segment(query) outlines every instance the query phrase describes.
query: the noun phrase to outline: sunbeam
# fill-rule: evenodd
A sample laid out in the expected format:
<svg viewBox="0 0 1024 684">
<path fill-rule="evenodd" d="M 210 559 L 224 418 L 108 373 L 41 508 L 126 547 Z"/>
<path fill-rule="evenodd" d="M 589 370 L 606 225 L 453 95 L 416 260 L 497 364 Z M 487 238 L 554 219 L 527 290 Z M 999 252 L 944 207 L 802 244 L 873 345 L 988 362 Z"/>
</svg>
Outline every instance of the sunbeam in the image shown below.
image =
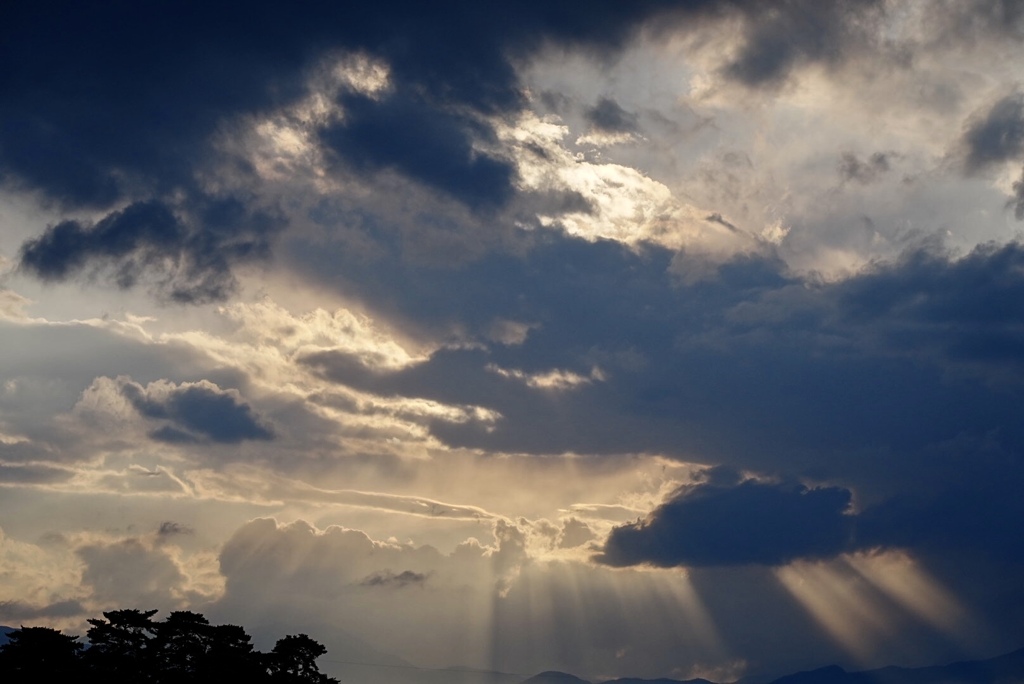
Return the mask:
<svg viewBox="0 0 1024 684">
<path fill-rule="evenodd" d="M 953 641 L 965 645 L 971 644 L 985 631 L 967 608 L 961 604 L 951 592 L 944 587 L 907 553 L 899 550 L 892 550 L 879 553 L 849 555 L 845 560 L 864 579 L 919 619 Z"/>
<path fill-rule="evenodd" d="M 776 574 L 781 582 L 843 648 L 861 662 L 868 663 L 882 641 L 891 635 L 894 627 L 876 592 L 865 591 L 865 585 L 852 580 L 848 571 L 834 563 L 818 562 L 797 562 L 777 569 Z"/>
</svg>

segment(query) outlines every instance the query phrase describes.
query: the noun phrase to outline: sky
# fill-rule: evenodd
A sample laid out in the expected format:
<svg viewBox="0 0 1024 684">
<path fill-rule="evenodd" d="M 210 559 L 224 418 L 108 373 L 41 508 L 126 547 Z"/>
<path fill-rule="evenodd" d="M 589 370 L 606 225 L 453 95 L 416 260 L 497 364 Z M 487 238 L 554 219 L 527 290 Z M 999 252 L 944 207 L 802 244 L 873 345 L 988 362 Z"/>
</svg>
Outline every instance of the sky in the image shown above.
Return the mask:
<svg viewBox="0 0 1024 684">
<path fill-rule="evenodd" d="M 386 681 L 402 668 L 471 667 L 526 674 L 559 669 L 585 677 L 764 678 L 834 663 L 853 669 L 991 657 L 1024 644 L 1024 102 L 1024 2 L 987 0 L 465 2 L 53 2 L 0 7 L 0 574 L 0 625 L 47 625 L 83 634 L 87 619 L 114 608 L 197 610 L 214 622 L 244 625 L 265 649 L 284 633 L 306 632 L 328 646 L 335 665 L 366 662 L 361 681 Z"/>
</svg>

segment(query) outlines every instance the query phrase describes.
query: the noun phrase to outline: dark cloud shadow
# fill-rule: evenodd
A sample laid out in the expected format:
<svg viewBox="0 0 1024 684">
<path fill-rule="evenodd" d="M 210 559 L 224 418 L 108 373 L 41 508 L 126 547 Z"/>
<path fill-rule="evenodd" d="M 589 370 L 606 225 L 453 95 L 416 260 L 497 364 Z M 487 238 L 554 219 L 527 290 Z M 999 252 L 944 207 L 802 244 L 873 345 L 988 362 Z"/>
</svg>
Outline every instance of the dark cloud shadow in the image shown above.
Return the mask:
<svg viewBox="0 0 1024 684">
<path fill-rule="evenodd" d="M 1012 160 L 1019 160 L 1024 154 L 1024 94 L 1012 93 L 999 100 L 986 111 L 976 113 L 967 123 L 962 141 L 965 151 L 965 166 L 968 173 L 978 173 L 993 165 Z"/>
<path fill-rule="evenodd" d="M 864 24 L 869 24 L 872 13 L 881 9 L 881 4 L 875 0 L 856 0 L 849 2 L 817 3 L 812 0 L 799 0 L 794 2 L 776 3 L 751 3 L 747 20 L 745 40 L 737 57 L 723 70 L 726 75 L 748 86 L 755 87 L 776 87 L 783 83 L 794 68 L 806 63 L 822 63 L 829 66 L 840 65 L 850 55 L 867 48 L 871 43 L 870 33 L 864 30 Z"/>
<path fill-rule="evenodd" d="M 432 104 L 394 93 L 379 102 L 366 97 L 352 96 L 344 99 L 345 119 L 319 132 L 321 141 L 358 171 L 395 170 L 434 189 L 441 191 L 475 209 L 500 207 L 512 195 L 515 172 L 512 163 L 474 150 L 474 137 L 487 139 L 494 135 L 486 126 L 463 114 L 445 111 Z"/>
<path fill-rule="evenodd" d="M 185 384 L 163 391 L 147 388 L 123 378 L 119 380 L 121 393 L 143 417 L 170 422 L 149 434 L 154 439 L 171 443 L 192 443 L 207 440 L 218 443 L 236 443 L 246 440 L 272 440 L 275 434 L 248 404 L 241 401 L 236 391 L 224 390 L 209 382 Z"/>
<path fill-rule="evenodd" d="M 62 281 L 85 271 L 93 277 L 108 273 L 119 288 L 128 289 L 140 282 L 148 284 L 158 296 L 181 303 L 200 303 L 224 299 L 235 287 L 232 266 L 268 258 L 272 239 L 284 226 L 284 220 L 272 213 L 248 207 L 236 198 L 216 199 L 203 197 L 184 207 L 174 207 L 160 201 L 135 202 L 122 210 L 114 211 L 93 225 L 69 219 L 50 227 L 39 237 L 26 242 L 21 249 L 19 267 L 45 281 Z"/>
<path fill-rule="evenodd" d="M 638 127 L 638 118 L 635 113 L 626 111 L 612 98 L 600 98 L 593 107 L 584 112 L 584 118 L 596 129 L 603 132 L 616 133 L 628 133 L 635 132 Z"/>
</svg>

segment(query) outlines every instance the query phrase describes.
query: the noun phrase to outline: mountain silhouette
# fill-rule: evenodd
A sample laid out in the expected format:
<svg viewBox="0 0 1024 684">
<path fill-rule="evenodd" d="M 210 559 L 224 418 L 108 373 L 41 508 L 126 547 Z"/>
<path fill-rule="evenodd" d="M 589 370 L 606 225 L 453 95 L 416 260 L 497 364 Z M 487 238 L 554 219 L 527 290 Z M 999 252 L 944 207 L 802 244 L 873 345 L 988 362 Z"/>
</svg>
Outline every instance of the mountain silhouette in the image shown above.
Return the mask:
<svg viewBox="0 0 1024 684">
<path fill-rule="evenodd" d="M 849 672 L 837 665 L 831 665 L 812 670 L 794 673 L 772 680 L 767 684 L 1024 684 L 1024 647 L 1015 651 L 986 660 L 960 661 L 944 665 L 913 668 L 890 666 L 872 670 Z M 524 680 L 519 684 L 590 684 L 585 680 L 565 672 L 547 671 Z M 678 680 L 665 678 L 653 679 L 628 678 L 601 681 L 601 684 L 716 684 L 705 679 Z"/>
<path fill-rule="evenodd" d="M 848 672 L 838 665 L 831 665 L 812 670 L 799 672 L 780 677 L 767 684 L 1024 684 L 1024 647 L 1013 652 L 985 660 L 955 662 L 946 665 L 911 668 L 892 666 L 866 671 Z M 612 680 L 601 684 L 714 684 L 705 680 L 686 680 L 660 679 L 650 680 L 629 678 Z"/>
<path fill-rule="evenodd" d="M 545 671 L 527 679 L 521 684 L 590 684 L 590 682 L 571 674 L 557 671 Z"/>
<path fill-rule="evenodd" d="M 850 673 L 846 681 L 850 684 L 1012 684 L 1024 682 L 1024 647 L 1010 653 L 987 660 L 955 662 L 947 665 L 916 668 L 904 668 L 892 666 L 874 670 Z M 818 684 L 818 680 L 808 680 L 805 684 Z M 822 679 L 820 684 L 826 684 L 826 680 Z"/>
<path fill-rule="evenodd" d="M 770 684 L 852 684 L 853 680 L 857 675 L 846 672 L 843 668 L 836 664 L 809 671 L 805 671 L 783 676 L 775 680 Z"/>
<path fill-rule="evenodd" d="M 646 679 L 640 678 L 619 678 L 602 682 L 602 684 L 716 684 L 704 678 L 698 678 L 686 680 L 678 680 L 667 678 Z"/>
</svg>

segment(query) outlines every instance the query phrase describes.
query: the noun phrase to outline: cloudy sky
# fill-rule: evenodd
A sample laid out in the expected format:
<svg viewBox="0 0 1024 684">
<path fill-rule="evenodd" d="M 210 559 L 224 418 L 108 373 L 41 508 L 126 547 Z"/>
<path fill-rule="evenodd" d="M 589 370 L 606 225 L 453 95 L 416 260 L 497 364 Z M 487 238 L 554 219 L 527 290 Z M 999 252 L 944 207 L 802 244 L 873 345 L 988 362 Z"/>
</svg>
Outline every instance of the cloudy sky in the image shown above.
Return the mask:
<svg viewBox="0 0 1024 684">
<path fill-rule="evenodd" d="M 0 624 L 45 624 L 81 632 L 85 619 L 113 608 L 189 609 L 245 626 L 260 640 L 303 630 L 327 644 L 335 661 L 397 665 L 478 667 L 528 674 L 554 668 L 597 679 L 624 675 L 732 680 L 838 663 L 850 668 L 928 664 L 998 654 L 1024 645 L 1024 196 L 1024 3 L 1007 0 L 472 2 L 65 2 L 3 3 L 0 23 Z"/>
</svg>

